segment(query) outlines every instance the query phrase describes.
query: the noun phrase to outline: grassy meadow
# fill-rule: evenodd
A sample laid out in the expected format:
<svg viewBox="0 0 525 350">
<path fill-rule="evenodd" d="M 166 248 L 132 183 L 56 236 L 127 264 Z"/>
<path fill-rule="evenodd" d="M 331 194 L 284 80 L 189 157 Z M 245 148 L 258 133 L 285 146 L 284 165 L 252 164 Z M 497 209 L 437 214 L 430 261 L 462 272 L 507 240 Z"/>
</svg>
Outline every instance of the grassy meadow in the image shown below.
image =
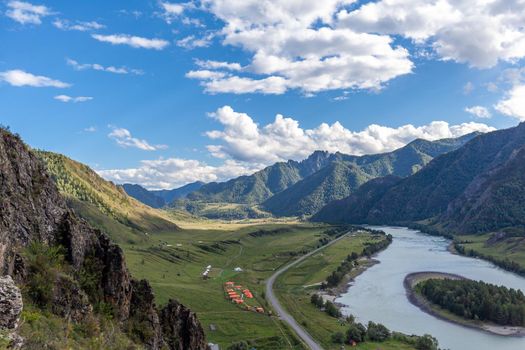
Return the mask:
<svg viewBox="0 0 525 350">
<path fill-rule="evenodd" d="M 236 341 L 247 340 L 255 340 L 258 349 L 302 349 L 300 342 L 277 318 L 246 311 L 226 300 L 223 289 L 224 282 L 231 280 L 250 289 L 259 303 L 267 310 L 268 306 L 264 298 L 264 281 L 272 274 L 275 269 L 291 260 L 305 249 L 310 249 L 317 246 L 319 239 L 326 236 L 323 232 L 329 228 L 322 225 L 300 224 L 291 225 L 285 224 L 249 225 L 234 224 L 231 229 L 212 230 L 206 225 L 206 229 L 188 229 L 180 231 L 150 234 L 142 240 L 121 244 L 125 252 L 128 266 L 135 277 L 148 279 L 153 287 L 159 304 L 165 303 L 171 298 L 176 298 L 196 312 L 204 327 L 210 342 L 226 346 Z M 208 265 L 212 266 L 209 279 L 203 279 L 202 273 Z M 243 268 L 243 272 L 234 272 L 235 267 Z"/>
</svg>

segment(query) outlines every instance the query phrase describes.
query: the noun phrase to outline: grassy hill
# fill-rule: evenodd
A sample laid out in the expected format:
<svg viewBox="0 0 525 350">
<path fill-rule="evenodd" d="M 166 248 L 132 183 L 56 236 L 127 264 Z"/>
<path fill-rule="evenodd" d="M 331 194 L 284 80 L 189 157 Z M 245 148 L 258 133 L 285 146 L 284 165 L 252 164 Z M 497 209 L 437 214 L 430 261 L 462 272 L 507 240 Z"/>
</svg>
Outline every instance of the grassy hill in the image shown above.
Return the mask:
<svg viewBox="0 0 525 350">
<path fill-rule="evenodd" d="M 37 151 L 38 156 L 46 162 L 48 170 L 59 190 L 68 200 L 70 206 L 74 208 L 78 214 L 95 226 L 106 231 L 118 241 L 125 239 L 134 239 L 144 236 L 144 233 L 179 230 L 172 217 L 166 213 L 147 206 L 127 195 L 123 189 L 102 178 L 87 166 L 56 153 Z"/>
</svg>

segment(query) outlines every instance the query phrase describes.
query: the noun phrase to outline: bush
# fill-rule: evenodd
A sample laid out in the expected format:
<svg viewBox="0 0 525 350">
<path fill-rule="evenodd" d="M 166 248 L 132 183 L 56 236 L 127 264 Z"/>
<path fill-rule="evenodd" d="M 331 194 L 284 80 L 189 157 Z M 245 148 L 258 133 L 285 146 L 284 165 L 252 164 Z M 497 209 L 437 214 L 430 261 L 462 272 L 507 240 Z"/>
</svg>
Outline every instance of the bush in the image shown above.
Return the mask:
<svg viewBox="0 0 525 350">
<path fill-rule="evenodd" d="M 423 336 L 418 338 L 415 346 L 417 350 L 438 350 L 438 341 L 433 337 L 430 335 L 426 334 Z"/>
<path fill-rule="evenodd" d="M 363 342 L 365 340 L 366 332 L 366 328 L 360 323 L 356 323 L 351 325 L 349 329 L 347 331 L 347 340 L 350 344 L 353 341 L 357 343 Z"/>
<path fill-rule="evenodd" d="M 384 325 L 375 323 L 370 321 L 368 324 L 367 331 L 367 337 L 370 341 L 381 342 L 385 341 L 390 338 L 391 334 L 389 330 Z"/>
<path fill-rule="evenodd" d="M 43 309 L 47 308 L 52 301 L 54 284 L 58 273 L 62 270 L 64 258 L 62 246 L 49 247 L 39 242 L 32 242 L 23 253 L 27 266 L 28 276 L 28 280 L 24 288 L 26 293 L 33 302 L 39 307 Z"/>
<path fill-rule="evenodd" d="M 337 333 L 333 333 L 331 337 L 333 343 L 340 344 L 344 344 L 345 340 L 345 337 L 343 333 L 341 332 L 335 332 Z"/>
<path fill-rule="evenodd" d="M 341 317 L 342 315 L 338 308 L 331 302 L 329 301 L 327 301 L 325 305 L 325 312 L 332 317 L 337 318 Z"/>
</svg>

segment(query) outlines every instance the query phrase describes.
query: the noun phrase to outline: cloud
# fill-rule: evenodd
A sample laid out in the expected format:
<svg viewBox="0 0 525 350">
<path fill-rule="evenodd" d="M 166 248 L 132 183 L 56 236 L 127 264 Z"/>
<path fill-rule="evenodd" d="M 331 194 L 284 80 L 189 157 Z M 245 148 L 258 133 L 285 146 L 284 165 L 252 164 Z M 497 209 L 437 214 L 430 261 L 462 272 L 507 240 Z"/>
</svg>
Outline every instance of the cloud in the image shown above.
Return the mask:
<svg viewBox="0 0 525 350">
<path fill-rule="evenodd" d="M 92 133 L 97 131 L 96 127 L 92 126 L 86 128 L 82 131 Z"/>
<path fill-rule="evenodd" d="M 4 81 L 13 86 L 22 87 L 20 86 L 43 87 L 47 87 L 66 88 L 72 85 L 61 81 L 52 79 L 44 76 L 38 76 L 21 70 L 15 69 L 17 70 L 12 70 L 0 72 L 0 80 Z"/>
<path fill-rule="evenodd" d="M 103 42 L 111 43 L 113 45 L 126 45 L 130 46 L 134 48 L 143 48 L 148 49 L 161 50 L 168 46 L 169 42 L 165 40 L 156 38 L 151 39 L 137 36 L 133 36 L 125 34 L 114 34 L 110 35 L 92 34 L 92 37 L 97 40 Z"/>
<path fill-rule="evenodd" d="M 197 79 L 219 79 L 223 78 L 226 74 L 222 72 L 217 71 L 203 70 L 197 70 L 195 71 L 191 71 L 187 72 L 185 76 L 188 78 Z"/>
<path fill-rule="evenodd" d="M 517 119 L 521 121 L 525 121 L 525 84 L 519 84 L 513 86 L 506 94 L 506 96 L 497 103 L 494 108 L 503 114 Z"/>
<path fill-rule="evenodd" d="M 207 146 L 209 151 L 214 157 L 224 160 L 218 165 L 210 165 L 201 161 L 189 159 L 173 158 L 150 160 L 143 160 L 139 167 L 128 169 L 114 169 L 100 170 L 99 174 L 109 180 L 119 183 L 137 183 L 149 188 L 173 188 L 195 181 L 224 181 L 238 176 L 251 174 L 277 161 L 302 160 L 316 150 L 362 155 L 391 151 L 403 146 L 417 138 L 424 138 L 430 140 L 460 136 L 476 131 L 488 132 L 495 129 L 483 124 L 470 122 L 456 125 L 451 125 L 442 121 L 437 121 L 421 126 L 406 125 L 396 128 L 387 127 L 373 124 L 361 131 L 352 131 L 345 128 L 338 122 L 329 125 L 324 122 L 314 129 L 302 129 L 297 120 L 278 115 L 273 122 L 260 127 L 248 114 L 234 111 L 230 106 L 224 106 L 209 115 L 222 125 L 222 129 L 207 132 L 206 136 L 218 143 Z M 131 138 L 130 132 L 122 132 L 124 138 Z"/>
<path fill-rule="evenodd" d="M 71 66 L 77 70 L 86 70 L 90 69 L 94 70 L 107 72 L 117 74 L 130 74 L 141 75 L 145 73 L 142 70 L 129 68 L 123 66 L 121 67 L 109 66 L 105 66 L 95 63 L 80 63 L 72 59 L 66 59 L 67 64 Z"/>
<path fill-rule="evenodd" d="M 525 56 L 525 30 L 522 24 L 525 22 L 525 2 L 517 0 L 464 0 L 460 1 L 446 0 L 381 0 L 374 2 L 367 2 L 356 8 L 350 9 L 343 9 L 337 13 L 338 26 L 360 31 L 377 33 L 385 35 L 398 35 L 412 40 L 418 45 L 429 45 L 441 59 L 465 63 L 478 68 L 491 68 L 500 61 L 513 62 Z"/>
<path fill-rule="evenodd" d="M 54 26 L 59 29 L 69 31 L 73 30 L 78 31 L 88 31 L 101 29 L 106 27 L 105 26 L 95 21 L 85 22 L 81 21 L 77 21 L 73 23 L 67 20 L 61 19 L 56 19 L 53 23 Z"/>
<path fill-rule="evenodd" d="M 481 106 L 474 106 L 465 108 L 465 109 L 466 112 L 471 114 L 478 118 L 482 118 L 486 119 L 491 118 L 491 114 L 489 110 L 485 107 Z"/>
<path fill-rule="evenodd" d="M 234 71 L 240 71 L 242 68 L 240 64 L 238 63 L 225 62 L 221 61 L 205 60 L 201 60 L 197 59 L 195 62 L 197 66 L 207 69 L 222 69 Z"/>
<path fill-rule="evenodd" d="M 348 0 L 302 1 L 277 0 L 271 1 L 249 0 L 201 0 L 199 9 L 209 12 L 223 23 L 216 35 L 222 39 L 222 45 L 239 48 L 249 54 L 249 63 L 236 74 L 219 78 L 203 78 L 201 84 L 208 93 L 262 93 L 281 94 L 291 90 L 300 90 L 306 97 L 322 91 L 353 89 L 379 90 L 393 79 L 413 72 L 413 59 L 436 59 L 461 63 L 481 69 L 494 67 L 499 62 L 515 63 L 525 57 L 525 1 L 519 0 L 391 0 L 365 1 Z M 177 8 L 177 14 L 183 12 L 182 5 Z M 195 38 L 187 37 L 186 41 L 191 42 Z M 279 83 L 279 88 L 275 88 L 275 82 Z"/>
<path fill-rule="evenodd" d="M 176 42 L 177 46 L 182 47 L 186 49 L 192 49 L 197 48 L 208 47 L 211 43 L 211 41 L 214 36 L 214 34 L 208 34 L 203 37 L 199 38 L 193 35 L 186 36 L 185 38 L 181 39 Z"/>
<path fill-rule="evenodd" d="M 471 94 L 474 89 L 475 89 L 475 85 L 471 82 L 469 80 L 463 87 L 463 94 L 467 95 Z"/>
<path fill-rule="evenodd" d="M 136 138 L 131 135 L 130 131 L 124 128 L 119 128 L 111 126 L 112 130 L 108 135 L 108 137 L 116 141 L 118 145 L 124 148 L 135 148 L 147 151 L 154 151 L 169 148 L 165 145 L 152 145 L 144 139 L 140 139 Z"/>
<path fill-rule="evenodd" d="M 103 177 L 116 183 L 136 183 L 151 189 L 172 189 L 194 181 L 201 181 L 205 182 L 222 181 L 238 176 L 251 174 L 260 169 L 249 164 L 240 163 L 232 160 L 227 160 L 223 164 L 216 166 L 209 165 L 203 162 L 196 160 L 176 158 L 169 158 L 165 159 L 161 158 L 156 160 L 144 160 L 139 167 L 130 169 L 117 169 L 99 170 L 98 173 Z"/>
<path fill-rule="evenodd" d="M 220 32 L 223 45 L 238 47 L 251 54 L 251 61 L 242 71 L 248 75 L 236 75 L 219 79 L 204 79 L 202 83 L 208 93 L 260 93 L 281 94 L 291 89 L 297 89 L 309 94 L 327 90 L 348 89 L 379 89 L 392 79 L 412 72 L 413 64 L 406 49 L 394 44 L 393 39 L 387 35 L 358 32 L 348 28 L 338 28 L 334 18 L 337 11 L 344 6 L 353 3 L 353 0 L 331 0 L 311 2 L 304 2 L 281 0 L 272 1 L 246 0 L 204 0 L 203 8 L 225 23 Z"/>
<path fill-rule="evenodd" d="M 21 1 L 9 1 L 7 4 L 8 9 L 5 14 L 8 17 L 22 24 L 34 24 L 38 25 L 41 24 L 41 18 L 52 14 L 49 8 L 43 5 L 34 5 L 30 3 Z"/>
<path fill-rule="evenodd" d="M 292 159 L 297 160 L 303 159 L 316 150 L 323 150 L 357 155 L 381 153 L 391 151 L 401 147 L 417 138 L 432 140 L 461 136 L 476 131 L 487 132 L 495 129 L 484 124 L 471 122 L 457 125 L 451 125 L 443 121 L 435 121 L 423 126 L 406 125 L 395 128 L 373 124 L 361 131 L 351 131 L 338 122 L 331 124 L 323 123 L 312 129 L 305 129 L 301 128 L 298 121 L 278 114 L 272 123 L 262 126 L 257 125 L 249 115 L 235 111 L 229 106 L 225 106 L 210 115 L 224 127 L 220 130 L 215 130 L 205 133 L 210 138 L 221 143 L 208 145 L 208 150 L 216 157 L 245 162 L 252 162 L 266 164 Z"/>
<path fill-rule="evenodd" d="M 70 102 L 77 103 L 86 102 L 94 99 L 92 98 L 94 97 L 84 96 L 73 97 L 66 95 L 58 95 L 53 97 L 55 98 L 53 99 L 66 103 Z"/>
</svg>

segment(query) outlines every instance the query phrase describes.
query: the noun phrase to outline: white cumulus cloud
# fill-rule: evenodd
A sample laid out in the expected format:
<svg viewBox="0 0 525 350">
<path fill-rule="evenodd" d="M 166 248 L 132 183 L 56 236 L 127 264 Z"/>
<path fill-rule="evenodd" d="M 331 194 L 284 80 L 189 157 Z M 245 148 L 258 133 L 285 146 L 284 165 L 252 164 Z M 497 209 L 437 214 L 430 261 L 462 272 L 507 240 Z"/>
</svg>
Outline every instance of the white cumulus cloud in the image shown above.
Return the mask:
<svg viewBox="0 0 525 350">
<path fill-rule="evenodd" d="M 333 16 L 344 6 L 353 3 L 353 0 L 299 1 L 278 0 L 274 1 L 242 0 L 204 0 L 203 4 L 204 8 L 222 21 L 224 25 L 219 34 L 224 45 L 239 47 L 252 55 L 250 64 L 242 70 L 251 75 L 237 75 L 220 78 L 203 79 L 202 84 L 208 93 L 254 93 L 281 94 L 291 89 L 297 89 L 307 94 L 328 90 L 343 89 L 379 89 L 391 79 L 411 72 L 413 67 L 407 50 L 393 43 L 393 39 L 387 35 L 358 32 L 348 28 L 338 28 Z M 233 62 L 239 68 L 239 62 Z"/>
<path fill-rule="evenodd" d="M 290 159 L 299 160 L 303 159 L 316 150 L 325 150 L 331 152 L 339 152 L 356 155 L 371 154 L 391 151 L 401 147 L 417 138 L 432 140 L 461 136 L 476 131 L 487 132 L 495 129 L 484 124 L 474 122 L 452 125 L 444 121 L 435 121 L 423 126 L 405 125 L 394 128 L 373 124 L 361 131 L 351 131 L 338 122 L 332 124 L 322 123 L 314 129 L 302 129 L 297 120 L 278 114 L 273 122 L 264 126 L 260 126 L 247 114 L 234 111 L 230 106 L 223 106 L 210 115 L 222 125 L 222 129 L 207 132 L 207 136 L 221 143 L 208 145 L 209 151 L 217 157 L 246 162 L 254 162 L 264 164 L 271 164 L 278 161 L 285 161 Z"/>
<path fill-rule="evenodd" d="M 232 160 L 227 160 L 222 164 L 217 166 L 213 166 L 197 160 L 177 158 L 172 158 L 162 159 L 154 160 L 146 160 L 142 161 L 139 167 L 130 169 L 115 169 L 99 170 L 98 173 L 105 178 L 117 183 L 137 183 L 151 189 L 171 189 L 196 181 L 210 182 L 217 181 L 224 181 L 237 176 L 250 174 L 260 169 L 249 164 L 240 163 Z"/>
<path fill-rule="evenodd" d="M 465 110 L 466 112 L 471 114 L 478 118 L 483 118 L 488 119 L 486 118 L 491 118 L 491 114 L 489 110 L 485 107 L 481 106 L 474 106 L 470 107 L 466 107 Z"/>
<path fill-rule="evenodd" d="M 373 124 L 361 131 L 351 131 L 338 122 L 331 124 L 323 123 L 312 129 L 302 129 L 298 121 L 278 114 L 272 123 L 260 126 L 248 114 L 234 111 L 230 106 L 224 106 L 209 115 L 223 126 L 220 130 L 207 131 L 206 136 L 217 142 L 208 146 L 209 153 L 223 162 L 218 165 L 211 165 L 198 160 L 175 158 L 144 160 L 138 167 L 129 169 L 108 169 L 98 171 L 103 177 L 118 183 L 137 183 L 150 188 L 172 188 L 196 181 L 224 181 L 238 176 L 250 174 L 278 161 L 303 160 L 316 150 L 359 155 L 387 152 L 403 146 L 417 138 L 432 140 L 460 136 L 476 131 L 487 132 L 495 129 L 484 124 L 471 122 L 455 125 L 451 125 L 443 121 L 435 121 L 423 126 L 406 125 L 394 128 Z M 128 143 L 131 136 L 127 130 L 118 130 L 119 137 Z"/>
<path fill-rule="evenodd" d="M 525 121 L 525 84 L 517 84 L 512 87 L 506 94 L 506 96 L 495 105 L 495 109 L 502 113 L 506 115 L 517 119 L 521 121 Z"/>
<path fill-rule="evenodd" d="M 525 21 L 525 2 L 517 0 L 381 0 L 365 3 L 354 9 L 343 9 L 337 13 L 338 26 L 361 31 L 378 33 L 386 35 L 398 35 L 412 40 L 416 43 L 430 45 L 441 59 L 465 63 L 478 68 L 490 68 L 500 61 L 513 62 L 525 56 L 525 29 L 522 25 Z"/>
<path fill-rule="evenodd" d="M 130 131 L 124 128 L 120 128 L 111 126 L 112 130 L 108 135 L 108 137 L 116 141 L 118 145 L 124 148 L 135 148 L 147 151 L 153 151 L 167 148 L 167 145 L 152 145 L 146 140 L 133 137 Z"/>
<path fill-rule="evenodd" d="M 114 45 L 127 45 L 134 48 L 141 48 L 148 49 L 161 50 L 168 46 L 169 42 L 163 39 L 153 38 L 153 39 L 136 36 L 125 34 L 115 34 L 107 35 L 97 34 L 93 34 L 92 37 L 98 41 L 110 43 Z"/>
<path fill-rule="evenodd" d="M 34 75 L 30 73 L 26 72 L 22 70 L 17 69 L 15 70 L 11 70 L 0 72 L 0 80 L 4 81 L 13 86 L 22 87 L 22 86 L 41 87 L 45 87 L 66 88 L 72 86 L 70 84 L 44 76 Z"/>
<path fill-rule="evenodd" d="M 27 2 L 21 1 L 8 1 L 7 4 L 8 9 L 5 14 L 8 17 L 22 24 L 41 24 L 41 18 L 52 14 L 49 8 L 43 5 L 35 5 Z"/>
</svg>

